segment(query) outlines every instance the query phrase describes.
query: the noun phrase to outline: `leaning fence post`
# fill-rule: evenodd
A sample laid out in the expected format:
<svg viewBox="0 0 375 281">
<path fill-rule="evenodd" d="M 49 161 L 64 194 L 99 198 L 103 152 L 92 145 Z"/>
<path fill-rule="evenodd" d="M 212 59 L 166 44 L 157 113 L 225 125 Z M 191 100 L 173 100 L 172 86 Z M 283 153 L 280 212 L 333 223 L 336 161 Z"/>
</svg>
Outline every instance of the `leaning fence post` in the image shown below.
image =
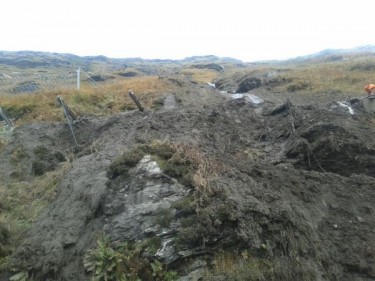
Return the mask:
<svg viewBox="0 0 375 281">
<path fill-rule="evenodd" d="M 70 129 L 76 146 L 78 146 L 78 144 L 74 132 L 72 124 L 72 121 L 76 121 L 77 119 L 77 117 L 73 112 L 65 103 L 63 100 L 63 99 L 60 95 L 57 97 L 57 101 L 62 108 Z"/>
<path fill-rule="evenodd" d="M 143 112 L 144 110 L 144 109 L 136 95 L 134 94 L 132 90 L 129 90 L 128 94 L 137 106 L 140 111 Z"/>
<path fill-rule="evenodd" d="M 13 122 L 11 121 L 2 109 L 0 106 L 0 117 L 2 118 L 9 128 L 13 128 L 14 126 Z"/>
</svg>

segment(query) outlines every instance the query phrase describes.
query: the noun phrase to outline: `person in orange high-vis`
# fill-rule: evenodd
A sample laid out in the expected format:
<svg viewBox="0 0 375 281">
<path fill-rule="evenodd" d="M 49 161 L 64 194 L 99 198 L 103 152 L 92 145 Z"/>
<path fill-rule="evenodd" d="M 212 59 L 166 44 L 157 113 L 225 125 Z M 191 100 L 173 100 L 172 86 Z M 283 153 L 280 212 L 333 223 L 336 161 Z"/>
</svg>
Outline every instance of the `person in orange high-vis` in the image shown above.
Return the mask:
<svg viewBox="0 0 375 281">
<path fill-rule="evenodd" d="M 374 90 L 375 90 L 375 84 L 368 84 L 367 86 L 366 84 L 365 91 L 369 94 L 367 95 L 371 95 Z"/>
</svg>

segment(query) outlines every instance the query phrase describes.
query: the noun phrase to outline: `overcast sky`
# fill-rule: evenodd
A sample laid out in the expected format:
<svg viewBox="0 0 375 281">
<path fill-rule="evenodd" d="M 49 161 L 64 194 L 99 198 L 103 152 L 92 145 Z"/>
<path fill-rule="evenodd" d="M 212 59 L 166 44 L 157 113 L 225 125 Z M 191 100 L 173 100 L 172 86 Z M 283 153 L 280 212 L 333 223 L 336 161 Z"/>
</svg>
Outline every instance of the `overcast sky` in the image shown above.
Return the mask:
<svg viewBox="0 0 375 281">
<path fill-rule="evenodd" d="M 246 61 L 273 59 L 283 59 L 312 53 L 328 48 L 350 48 L 362 45 L 375 44 L 375 17 L 372 12 L 375 7 L 375 0 L 316 0 L 312 1 L 294 0 L 260 0 L 256 1 L 234 0 L 108 0 L 101 1 L 89 0 L 2 0 L 0 6 L 0 50 L 30 50 L 69 53 L 80 55 L 104 55 L 110 57 L 121 57 L 164 58 L 179 59 L 195 55 L 212 55 L 233 57 Z"/>
</svg>

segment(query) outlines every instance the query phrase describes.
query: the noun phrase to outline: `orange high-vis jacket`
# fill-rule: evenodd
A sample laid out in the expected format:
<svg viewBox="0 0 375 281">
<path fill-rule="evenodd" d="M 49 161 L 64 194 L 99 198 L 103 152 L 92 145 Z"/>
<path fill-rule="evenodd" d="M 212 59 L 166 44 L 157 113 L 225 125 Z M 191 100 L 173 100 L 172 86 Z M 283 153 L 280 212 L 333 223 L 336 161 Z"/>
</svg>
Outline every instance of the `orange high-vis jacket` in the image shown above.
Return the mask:
<svg viewBox="0 0 375 281">
<path fill-rule="evenodd" d="M 371 95 L 374 90 L 375 90 L 375 84 L 368 84 L 367 86 L 366 84 L 365 91 L 369 94 L 367 95 Z"/>
</svg>

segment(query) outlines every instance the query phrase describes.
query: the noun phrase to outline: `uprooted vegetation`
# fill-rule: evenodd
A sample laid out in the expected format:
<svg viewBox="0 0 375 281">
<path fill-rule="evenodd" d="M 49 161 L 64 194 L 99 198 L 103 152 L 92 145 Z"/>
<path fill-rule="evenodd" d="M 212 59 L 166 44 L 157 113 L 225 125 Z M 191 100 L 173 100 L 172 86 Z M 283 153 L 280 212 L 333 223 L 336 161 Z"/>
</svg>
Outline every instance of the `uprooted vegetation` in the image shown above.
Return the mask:
<svg viewBox="0 0 375 281">
<path fill-rule="evenodd" d="M 130 168 L 134 167 L 147 154 L 151 155 L 158 164 L 164 173 L 169 176 L 178 180 L 183 185 L 189 188 L 193 187 L 199 190 L 200 192 L 209 193 L 211 179 L 218 177 L 218 174 L 224 170 L 224 165 L 217 163 L 213 160 L 208 158 L 201 152 L 195 148 L 182 143 L 174 143 L 166 141 L 154 141 L 149 144 L 140 144 L 136 147 L 126 151 L 110 165 L 106 175 L 113 179 L 118 177 L 122 180 L 129 176 L 128 172 Z"/>
</svg>

